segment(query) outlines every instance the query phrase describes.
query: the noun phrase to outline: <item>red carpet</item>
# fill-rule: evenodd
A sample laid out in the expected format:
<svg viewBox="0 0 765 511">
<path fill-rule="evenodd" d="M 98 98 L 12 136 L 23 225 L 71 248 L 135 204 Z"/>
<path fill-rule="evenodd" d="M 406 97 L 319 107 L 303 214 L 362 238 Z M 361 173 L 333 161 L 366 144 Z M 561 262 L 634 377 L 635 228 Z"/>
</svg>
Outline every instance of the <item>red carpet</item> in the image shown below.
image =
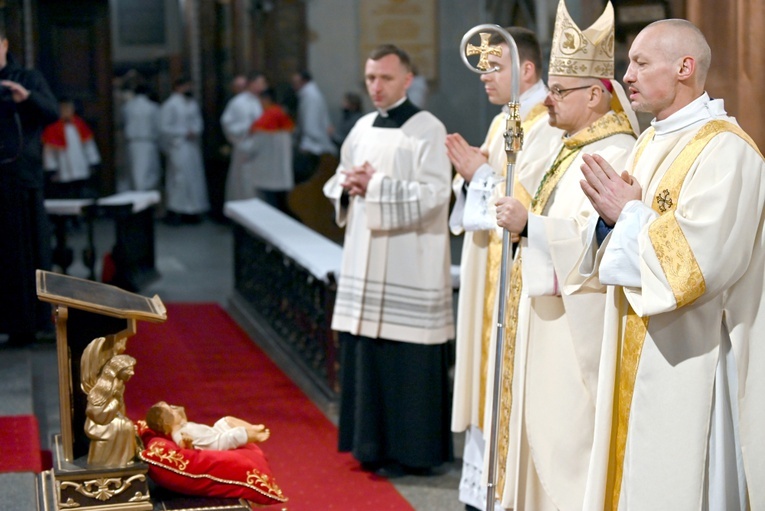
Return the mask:
<svg viewBox="0 0 765 511">
<path fill-rule="evenodd" d="M 209 424 L 225 415 L 237 416 L 254 423 L 264 423 L 271 431 L 271 438 L 260 446 L 268 457 L 276 481 L 290 501 L 281 507 L 290 511 L 327 510 L 361 511 L 414 510 L 390 483 L 361 471 L 357 463 L 348 453 L 337 453 L 337 429 L 247 336 L 222 308 L 214 304 L 169 304 L 166 324 L 139 323 L 137 334 L 129 340 L 126 352 L 137 359 L 136 374 L 128 383 L 125 400 L 129 415 L 135 420 L 142 418 L 147 408 L 159 400 L 185 406 L 189 420 Z"/>
<path fill-rule="evenodd" d="M 0 432 L 2 432 L 2 440 L 0 444 L 0 473 L 11 472 L 33 472 L 38 473 L 42 471 L 42 458 L 37 419 L 33 415 L 25 416 L 6 416 L 0 417 Z"/>
</svg>

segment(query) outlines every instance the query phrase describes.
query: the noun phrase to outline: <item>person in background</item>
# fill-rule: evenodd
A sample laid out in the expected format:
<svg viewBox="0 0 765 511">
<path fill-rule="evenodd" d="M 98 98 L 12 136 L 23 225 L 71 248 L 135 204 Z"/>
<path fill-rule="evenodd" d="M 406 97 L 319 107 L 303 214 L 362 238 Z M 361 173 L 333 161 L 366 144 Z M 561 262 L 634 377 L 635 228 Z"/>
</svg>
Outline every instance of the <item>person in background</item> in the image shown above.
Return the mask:
<svg viewBox="0 0 765 511">
<path fill-rule="evenodd" d="M 50 306 L 38 300 L 36 292 L 35 269 L 51 270 L 51 229 L 44 206 L 44 174 L 42 166 L 42 132 L 45 127 L 58 119 L 57 102 L 44 78 L 37 70 L 22 68 L 9 52 L 9 41 L 4 30 L 0 26 L 0 228 L 4 242 L 0 251 L 0 279 L 3 289 L 0 295 L 0 334 L 7 336 L 4 346 L 22 346 L 35 342 L 39 336 L 52 337 L 52 326 Z"/>
<path fill-rule="evenodd" d="M 422 109 L 426 108 L 429 92 L 429 88 L 427 80 L 424 76 L 420 74 L 416 66 L 413 66 L 413 77 L 412 82 L 407 90 L 407 95 L 409 99 L 413 104 Z"/>
<path fill-rule="evenodd" d="M 333 155 L 337 154 L 337 150 L 330 137 L 333 129 L 328 108 L 324 96 L 308 71 L 301 71 L 292 76 L 292 85 L 298 97 L 297 125 L 296 136 L 296 150 L 293 162 L 296 183 L 307 181 L 317 171 L 322 155 L 328 153 Z"/>
<path fill-rule="evenodd" d="M 363 116 L 361 98 L 358 94 L 351 92 L 346 92 L 343 97 L 342 112 L 342 118 L 340 123 L 332 135 L 332 140 L 339 149 L 350 131 L 358 120 Z"/>
<path fill-rule="evenodd" d="M 234 76 L 231 82 L 230 87 L 232 97 L 244 91 L 247 87 L 248 79 L 246 75 L 241 74 Z"/>
<path fill-rule="evenodd" d="M 293 120 L 276 101 L 274 89 L 267 89 L 260 94 L 264 114 L 251 125 L 249 138 L 250 142 L 248 160 L 245 164 L 245 173 L 252 182 L 252 186 L 246 185 L 247 189 L 253 189 L 266 202 L 285 213 L 290 214 L 287 198 L 287 194 L 294 186 L 292 162 L 292 134 L 295 126 Z"/>
<path fill-rule="evenodd" d="M 240 185 L 246 177 L 242 174 L 247 171 L 244 166 L 249 148 L 249 131 L 252 125 L 263 113 L 263 108 L 259 96 L 269 85 L 263 73 L 255 72 L 249 76 L 245 89 L 230 100 L 226 106 L 220 120 L 224 134 L 231 146 L 231 158 L 226 180 L 225 193 L 225 201 L 238 200 L 242 195 L 251 193 L 248 187 L 243 189 Z"/>
<path fill-rule="evenodd" d="M 209 203 L 204 165 L 200 144 L 200 137 L 203 131 L 203 121 L 200 108 L 193 96 L 192 82 L 186 78 L 178 78 L 174 84 L 173 93 L 160 107 L 160 133 L 163 147 L 167 155 L 167 164 L 165 186 L 165 198 L 167 213 L 165 220 L 169 225 L 178 225 L 182 223 L 199 223 L 202 219 L 202 215 L 209 210 Z"/>
<path fill-rule="evenodd" d="M 93 184 L 101 160 L 92 130 L 80 116 L 76 115 L 74 101 L 63 97 L 59 102 L 60 117 L 58 121 L 46 127 L 42 134 L 44 168 L 49 177 L 46 198 L 84 198 L 97 196 L 97 191 Z"/>
<path fill-rule="evenodd" d="M 159 190 L 162 176 L 162 172 L 159 148 L 159 105 L 149 97 L 149 90 L 146 85 L 140 84 L 135 87 L 135 95 L 123 105 L 124 135 L 127 142 L 127 151 L 131 189 L 138 191 Z"/>
</svg>

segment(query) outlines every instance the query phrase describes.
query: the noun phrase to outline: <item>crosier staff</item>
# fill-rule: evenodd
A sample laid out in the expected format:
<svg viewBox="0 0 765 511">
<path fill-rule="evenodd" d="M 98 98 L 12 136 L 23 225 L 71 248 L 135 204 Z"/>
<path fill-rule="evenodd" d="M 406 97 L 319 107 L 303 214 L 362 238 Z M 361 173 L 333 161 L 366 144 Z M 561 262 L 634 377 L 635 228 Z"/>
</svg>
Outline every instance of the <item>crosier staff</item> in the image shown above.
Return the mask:
<svg viewBox="0 0 765 511">
<path fill-rule="evenodd" d="M 502 56 L 501 46 L 490 46 L 491 30 L 501 35 L 507 43 L 510 52 L 511 64 L 511 98 L 507 105 L 508 111 L 504 136 L 507 160 L 505 178 L 505 196 L 513 197 L 514 169 L 517 153 L 522 149 L 523 135 L 520 114 L 520 61 L 516 43 L 508 32 L 498 25 L 482 24 L 472 28 L 463 36 L 460 47 L 460 53 L 463 61 L 470 70 L 479 74 L 485 74 L 498 71 L 497 67 L 491 67 L 488 61 L 488 55 Z M 494 390 L 491 403 L 491 414 L 490 418 L 491 432 L 488 460 L 486 511 L 493 511 L 496 499 L 495 491 L 497 464 L 497 451 L 502 369 L 504 346 L 507 277 L 508 269 L 508 258 L 511 254 L 511 240 L 509 232 L 503 228 L 502 245 L 498 298 L 497 343 L 494 364 Z M 474 46 L 468 42 L 477 32 L 480 36 L 481 42 L 480 46 Z M 467 58 L 473 55 L 479 55 L 479 61 L 474 67 Z"/>
</svg>

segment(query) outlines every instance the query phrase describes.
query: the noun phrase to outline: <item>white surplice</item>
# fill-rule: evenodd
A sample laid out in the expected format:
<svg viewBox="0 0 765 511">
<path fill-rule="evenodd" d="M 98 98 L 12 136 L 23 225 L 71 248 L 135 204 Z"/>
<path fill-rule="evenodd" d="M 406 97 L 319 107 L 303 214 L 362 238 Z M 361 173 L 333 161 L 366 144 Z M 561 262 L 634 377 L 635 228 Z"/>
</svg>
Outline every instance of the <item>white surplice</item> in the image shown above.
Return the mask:
<svg viewBox="0 0 765 511">
<path fill-rule="evenodd" d="M 242 170 L 239 175 L 239 181 L 231 181 L 233 176 L 229 175 L 231 186 L 226 200 L 240 200 L 257 197 L 257 190 L 276 191 L 287 191 L 294 188 L 294 182 L 292 162 L 292 131 L 257 131 L 249 135 L 243 150 Z"/>
<path fill-rule="evenodd" d="M 633 201 L 626 206 L 611 233 L 598 248 L 593 221 L 579 271 L 595 286 L 597 277 L 608 286 L 608 302 L 601 358 L 595 435 L 585 505 L 586 509 L 612 509 L 607 480 L 614 408 L 615 376 L 618 372 L 627 305 L 649 323 L 639 355 L 627 427 L 618 509 L 731 510 L 765 508 L 765 432 L 765 347 L 758 337 L 765 327 L 763 207 L 765 203 L 765 163 L 756 149 L 737 132 L 709 130 L 720 121 L 736 125 L 735 120 L 725 114 L 722 100 L 710 100 L 706 94 L 643 133 L 635 148 L 644 147 L 634 166 L 634 176 L 643 188 L 643 202 Z M 677 185 L 679 196 L 671 197 L 672 186 L 658 186 L 678 156 L 697 134 L 707 131 L 718 133 L 693 158 L 680 158 L 690 170 Z M 674 207 L 661 217 L 656 209 Z M 571 274 L 568 281 L 575 284 L 580 276 Z M 627 167 L 633 168 L 634 152 Z"/>
<path fill-rule="evenodd" d="M 66 183 L 88 179 L 91 174 L 91 166 L 99 164 L 101 161 L 99 152 L 93 137 L 83 140 L 76 126 L 71 123 L 64 123 L 64 132 L 66 147 L 60 148 L 45 144 L 43 148 L 43 163 L 46 171 L 55 171 L 54 181 L 58 183 Z"/>
<path fill-rule="evenodd" d="M 382 128 L 373 126 L 378 112 L 367 114 L 358 121 L 344 142 L 337 172 L 324 186 L 324 193 L 335 205 L 337 223 L 346 230 L 341 271 L 331 329 L 368 337 L 422 344 L 441 344 L 454 337 L 449 238 L 447 222 L 451 173 L 445 147 L 445 127 L 430 112 L 420 111 L 407 120 L 400 128 Z M 365 197 L 352 197 L 346 207 L 342 198 L 342 171 L 365 163 L 376 169 L 368 186 Z"/>
</svg>

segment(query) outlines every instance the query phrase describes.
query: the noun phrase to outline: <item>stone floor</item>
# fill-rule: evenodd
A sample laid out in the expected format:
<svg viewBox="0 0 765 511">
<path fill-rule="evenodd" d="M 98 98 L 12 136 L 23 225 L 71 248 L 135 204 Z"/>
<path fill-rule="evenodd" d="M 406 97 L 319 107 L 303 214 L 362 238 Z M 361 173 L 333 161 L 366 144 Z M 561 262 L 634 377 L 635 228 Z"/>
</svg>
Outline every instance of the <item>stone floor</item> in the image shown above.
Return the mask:
<svg viewBox="0 0 765 511">
<path fill-rule="evenodd" d="M 156 263 L 160 278 L 143 288 L 139 293 L 147 296 L 158 295 L 165 302 L 218 302 L 225 308 L 230 308 L 233 286 L 232 234 L 230 225 L 205 220 L 202 224 L 173 227 L 156 222 Z M 51 436 L 59 430 L 58 391 L 57 384 L 55 350 L 52 345 L 40 345 L 22 350 L 0 350 L 0 415 L 9 415 L 35 413 L 40 423 L 41 443 L 49 445 Z M 400 493 L 419 511 L 454 511 L 464 509 L 457 497 L 461 461 L 457 459 L 440 470 L 438 475 L 426 477 L 406 476 L 393 481 Z M 19 511 L 36 509 L 35 482 L 33 475 L 26 473 L 0 474 L 0 509 Z M 70 240 L 76 259 L 68 273 L 86 278 L 88 271 L 79 258 L 86 244 L 85 230 L 81 227 L 72 232 Z M 95 235 L 97 255 L 99 261 L 114 243 L 113 225 L 106 220 L 96 223 Z M 317 400 L 317 404 L 331 420 L 336 422 L 336 405 Z M 462 451 L 462 435 L 455 435 L 455 453 L 458 457 Z M 288 375 L 293 371 L 288 360 L 277 361 Z"/>
</svg>

